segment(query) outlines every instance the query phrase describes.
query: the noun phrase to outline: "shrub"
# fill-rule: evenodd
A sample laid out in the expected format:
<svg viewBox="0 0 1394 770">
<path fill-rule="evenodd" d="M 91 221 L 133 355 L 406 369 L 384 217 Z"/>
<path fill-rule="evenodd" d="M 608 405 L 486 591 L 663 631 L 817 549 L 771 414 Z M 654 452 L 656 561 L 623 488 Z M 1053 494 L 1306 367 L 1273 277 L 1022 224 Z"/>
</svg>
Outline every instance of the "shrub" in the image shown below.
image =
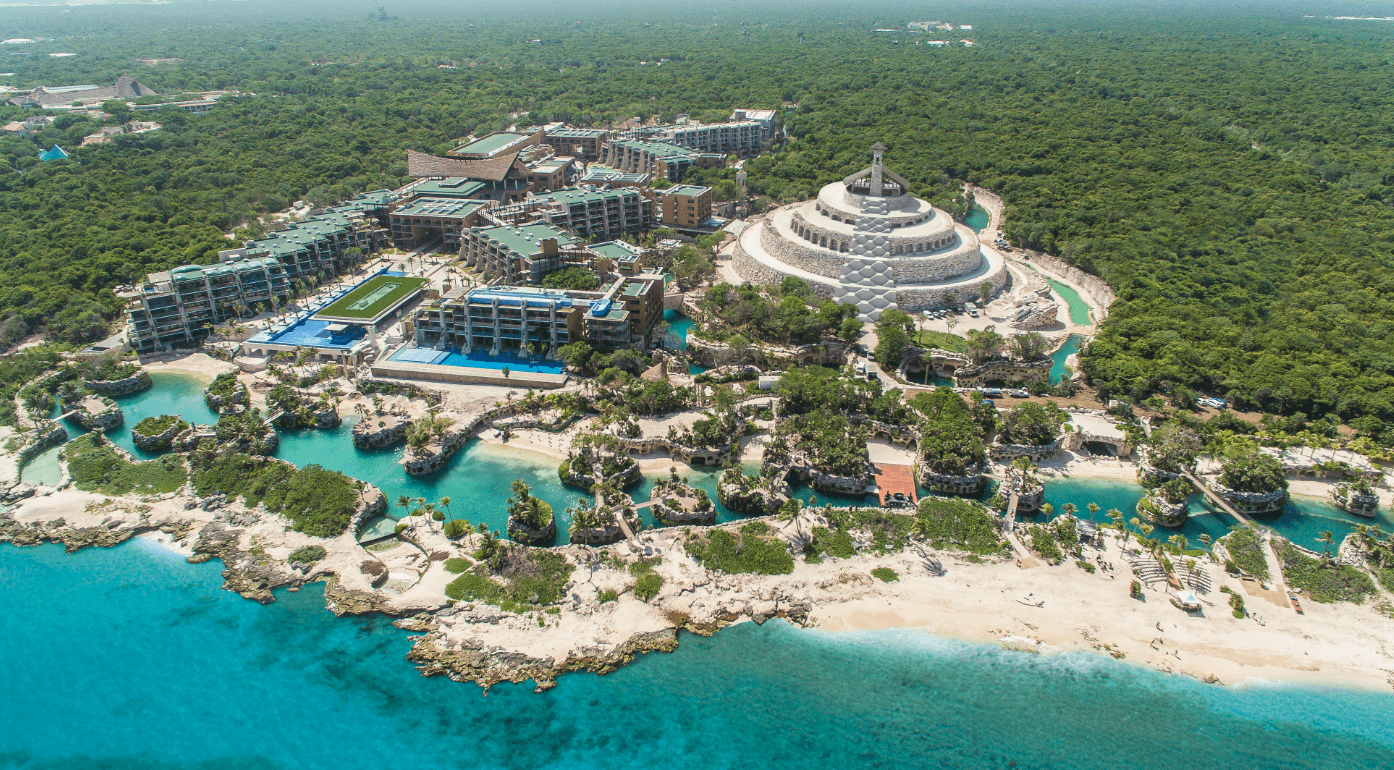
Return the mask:
<svg viewBox="0 0 1394 770">
<path fill-rule="evenodd" d="M 888 567 L 879 567 L 871 571 L 872 576 L 887 583 L 897 581 L 899 577 L 898 573 L 894 570 Z"/>
<path fill-rule="evenodd" d="M 661 588 L 664 582 L 662 577 L 654 573 L 650 573 L 642 576 L 637 579 L 633 590 L 636 597 L 646 601 L 656 596 Z"/>
<path fill-rule="evenodd" d="M 283 461 L 230 452 L 218 456 L 199 460 L 192 479 L 196 490 L 200 496 L 220 492 L 231 498 L 241 497 L 248 507 L 263 503 L 267 510 L 285 515 L 296 530 L 316 537 L 331 537 L 341 534 L 346 530 L 359 501 L 358 487 L 354 480 L 344 474 L 311 464 L 299 469 Z"/>
<path fill-rule="evenodd" d="M 458 539 L 471 531 L 467 522 L 460 520 L 451 520 L 445 524 L 444 529 L 445 536 L 451 539 Z"/>
<path fill-rule="evenodd" d="M 1338 565 L 1308 556 L 1285 540 L 1276 551 L 1289 586 L 1299 588 L 1315 602 L 1326 603 L 1345 601 L 1359 603 L 1376 591 L 1373 581 L 1362 571 L 1350 565 Z"/>
<path fill-rule="evenodd" d="M 539 606 L 554 604 L 559 600 L 574 568 L 562 555 L 552 552 L 518 548 L 498 548 L 494 553 L 501 568 L 496 577 L 491 575 L 486 564 L 478 564 L 462 574 L 446 587 L 445 593 L 450 599 L 478 601 L 497 606 L 506 611 L 518 611 L 534 605 Z"/>
<path fill-rule="evenodd" d="M 1033 525 L 1030 530 L 1031 547 L 1051 564 L 1058 563 L 1063 557 L 1052 528 Z"/>
<path fill-rule="evenodd" d="M 688 551 L 706 568 L 729 573 L 788 574 L 793 571 L 793 559 L 784 544 L 778 540 L 770 541 L 755 535 L 743 534 L 738 538 L 721 529 L 710 531 L 705 546 L 693 540 L 687 545 Z"/>
<path fill-rule="evenodd" d="M 169 493 L 181 488 L 187 480 L 188 474 L 182 459 L 175 455 L 168 455 L 148 462 L 131 462 L 117 452 L 107 440 L 98 433 L 90 433 L 79 437 L 68 443 L 63 451 L 74 484 L 80 490 L 118 496 L 134 492 L 150 495 Z"/>
<path fill-rule="evenodd" d="M 1143 596 L 1143 587 L 1139 580 L 1132 580 L 1130 587 L 1130 596 L 1135 599 L 1141 599 Z"/>
<path fill-rule="evenodd" d="M 812 532 L 813 537 L 806 551 L 811 557 L 826 555 L 841 558 L 850 558 L 855 555 L 855 548 L 850 533 L 844 529 L 829 530 L 823 527 L 815 527 Z"/>
<path fill-rule="evenodd" d="M 741 534 L 756 535 L 764 535 L 770 532 L 769 526 L 764 521 L 752 521 L 743 525 L 740 529 Z"/>
<path fill-rule="evenodd" d="M 299 548 L 292 552 L 288 557 L 288 563 L 314 564 L 326 557 L 327 553 L 326 549 L 321 546 L 315 545 L 310 545 Z"/>
<path fill-rule="evenodd" d="M 934 497 L 928 497 L 921 500 L 916 528 L 918 534 L 938 549 L 964 550 L 977 555 L 987 555 L 1001 553 L 1007 548 L 1006 542 L 1002 539 L 997 519 L 982 505 L 968 500 Z"/>
<path fill-rule="evenodd" d="M 600 592 L 599 591 L 598 598 L 599 603 L 605 603 L 617 601 L 618 595 L 616 591 L 607 589 Z"/>
<path fill-rule="evenodd" d="M 1268 580 L 1270 575 L 1266 559 L 1257 532 L 1250 527 L 1241 527 L 1223 538 L 1226 549 L 1232 557 L 1233 564 L 1243 571 L 1262 580 Z"/>
<path fill-rule="evenodd" d="M 445 569 L 452 574 L 462 574 L 471 566 L 471 562 L 465 559 L 459 558 L 448 558 L 445 563 Z"/>
</svg>

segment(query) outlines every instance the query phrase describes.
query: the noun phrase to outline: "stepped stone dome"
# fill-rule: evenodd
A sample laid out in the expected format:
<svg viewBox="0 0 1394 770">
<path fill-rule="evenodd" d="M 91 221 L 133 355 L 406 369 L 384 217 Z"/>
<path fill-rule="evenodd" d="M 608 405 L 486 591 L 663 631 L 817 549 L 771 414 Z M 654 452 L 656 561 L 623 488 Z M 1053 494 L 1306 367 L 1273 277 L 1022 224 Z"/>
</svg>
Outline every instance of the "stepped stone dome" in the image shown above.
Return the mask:
<svg viewBox="0 0 1394 770">
<path fill-rule="evenodd" d="M 893 308 L 912 311 L 943 307 L 978 299 L 982 282 L 990 282 L 995 294 L 1011 281 L 1002 256 L 981 244 L 973 230 L 927 202 L 908 194 L 909 182 L 883 166 L 882 157 L 886 149 L 879 142 L 871 147 L 872 166 L 822 188 L 816 199 L 780 207 L 742 233 L 735 249 L 733 267 L 744 280 L 762 284 L 777 283 L 789 275 L 808 281 L 818 296 L 856 305 L 863 320 L 876 321 L 884 309 Z"/>
</svg>

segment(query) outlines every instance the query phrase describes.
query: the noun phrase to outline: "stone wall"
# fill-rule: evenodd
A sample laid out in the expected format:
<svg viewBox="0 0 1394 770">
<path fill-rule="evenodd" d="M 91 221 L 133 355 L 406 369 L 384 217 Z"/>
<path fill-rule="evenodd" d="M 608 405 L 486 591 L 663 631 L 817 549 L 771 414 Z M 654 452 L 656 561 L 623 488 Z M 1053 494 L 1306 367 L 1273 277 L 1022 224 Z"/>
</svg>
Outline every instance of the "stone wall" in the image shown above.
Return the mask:
<svg viewBox="0 0 1394 770">
<path fill-rule="evenodd" d="M 153 383 L 148 371 L 142 370 L 128 377 L 116 380 L 83 380 L 83 386 L 93 392 L 103 396 L 121 396 L 141 391 L 152 387 Z"/>
<path fill-rule="evenodd" d="M 1020 457 L 1027 457 L 1036 462 L 1054 456 L 1065 440 L 1064 435 L 1050 444 L 1042 445 L 1021 445 L 993 443 L 989 448 L 990 456 L 996 460 L 1008 460 Z"/>
<path fill-rule="evenodd" d="M 1048 272 L 1053 273 L 1082 288 L 1094 302 L 1106 309 L 1116 300 L 1114 292 L 1101 278 L 1087 273 L 1055 257 L 1045 254 L 1031 252 L 1031 262 Z"/>
<path fill-rule="evenodd" d="M 933 309 L 946 308 L 953 306 L 962 307 L 963 302 L 978 299 L 977 287 L 975 283 L 969 290 L 961 286 L 951 288 L 946 286 L 930 287 L 897 287 L 897 307 L 908 312 Z M 1010 284 L 1011 278 L 1009 271 L 1004 267 L 980 280 L 989 281 L 993 287 L 992 292 L 995 296 Z M 946 291 L 954 291 L 956 301 L 952 303 L 947 302 L 944 297 Z M 965 296 L 966 291 L 970 292 L 972 296 Z"/>
<path fill-rule="evenodd" d="M 967 387 L 990 382 L 1043 382 L 1047 380 L 1053 363 L 1050 359 L 1042 359 L 1029 362 L 1009 359 L 999 359 L 971 367 L 962 368 L 955 372 L 956 385 Z"/>
<path fill-rule="evenodd" d="M 973 247 L 945 255 L 937 255 L 920 257 L 906 256 L 892 257 L 886 260 L 891 264 L 893 277 L 897 284 L 954 283 L 981 269 L 984 259 L 979 248 Z M 995 283 L 994 288 L 1001 288 Z"/>
<path fill-rule="evenodd" d="M 841 278 L 846 258 L 844 254 L 821 251 L 810 243 L 788 240 L 779 233 L 772 220 L 768 220 L 762 224 L 759 236 L 761 245 L 769 255 L 783 263 L 804 271 L 827 277 L 835 281 Z"/>
</svg>

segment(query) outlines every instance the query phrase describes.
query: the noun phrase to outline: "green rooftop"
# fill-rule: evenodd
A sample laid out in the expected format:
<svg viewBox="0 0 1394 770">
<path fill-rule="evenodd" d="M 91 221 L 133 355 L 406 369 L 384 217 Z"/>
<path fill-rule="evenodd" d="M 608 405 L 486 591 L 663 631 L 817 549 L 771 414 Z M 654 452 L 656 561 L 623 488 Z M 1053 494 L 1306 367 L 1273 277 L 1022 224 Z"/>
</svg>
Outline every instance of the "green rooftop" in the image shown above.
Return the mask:
<svg viewBox="0 0 1394 770">
<path fill-rule="evenodd" d="M 426 180 L 412 189 L 411 194 L 415 197 L 471 198 L 486 187 L 486 183 L 461 177 L 455 177 L 442 180 Z"/>
<path fill-rule="evenodd" d="M 461 155 L 471 154 L 486 155 L 494 155 L 513 145 L 518 143 L 528 138 L 526 134 L 499 132 L 478 139 L 466 145 L 455 148 L 455 153 Z"/>
<path fill-rule="evenodd" d="M 363 323 L 375 322 L 419 290 L 428 281 L 424 278 L 380 275 L 369 279 L 340 299 L 315 314 L 316 319 Z"/>
<path fill-rule="evenodd" d="M 649 142 L 638 140 L 623 140 L 620 144 L 650 153 L 660 158 L 677 156 L 688 157 L 694 154 L 693 150 L 665 142 Z"/>
<path fill-rule="evenodd" d="M 678 185 L 665 190 L 663 194 L 670 195 L 679 195 L 691 197 L 696 197 L 712 189 L 704 186 L 692 185 Z"/>
<path fill-rule="evenodd" d="M 569 246 L 576 243 L 576 239 L 565 232 L 549 225 L 538 223 L 517 228 L 507 227 L 498 227 L 475 231 L 479 237 L 497 244 L 503 249 L 517 256 L 525 256 L 540 250 L 540 241 L 550 238 L 555 238 L 560 246 Z"/>
<path fill-rule="evenodd" d="M 587 249 L 603 257 L 623 261 L 635 259 L 638 255 L 637 249 L 622 242 L 614 241 L 609 241 L 601 243 L 589 245 Z"/>
<path fill-rule="evenodd" d="M 449 218 L 466 218 L 487 204 L 484 202 L 453 198 L 428 197 L 416 198 L 409 206 L 393 211 L 393 216 L 407 216 Z"/>
</svg>

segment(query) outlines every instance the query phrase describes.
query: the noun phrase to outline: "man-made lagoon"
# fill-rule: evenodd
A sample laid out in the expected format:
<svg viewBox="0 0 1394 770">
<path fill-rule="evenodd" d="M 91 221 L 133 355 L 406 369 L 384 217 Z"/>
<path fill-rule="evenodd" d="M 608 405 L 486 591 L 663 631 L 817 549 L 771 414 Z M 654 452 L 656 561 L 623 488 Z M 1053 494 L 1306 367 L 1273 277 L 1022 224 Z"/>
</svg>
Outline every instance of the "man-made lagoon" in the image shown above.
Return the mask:
<svg viewBox="0 0 1394 770">
<path fill-rule="evenodd" d="M 513 479 L 523 479 L 534 493 L 551 504 L 558 518 L 559 542 L 566 542 L 569 520 L 564 510 L 585 493 L 562 485 L 556 470 L 561 461 L 529 451 L 472 440 L 448 462 L 443 471 L 427 477 L 408 476 L 398 463 L 404 450 L 401 445 L 377 450 L 358 450 L 351 444 L 352 416 L 336 429 L 280 431 L 281 442 L 275 456 L 301 466 L 313 463 L 377 485 L 389 500 L 389 519 L 405 514 L 394 502 L 401 496 L 435 501 L 450 496 L 449 515 L 503 531 L 507 522 L 506 502 Z M 117 399 L 126 414 L 126 424 L 109 434 L 113 441 L 143 459 L 155 456 L 133 448 L 129 427 L 144 417 L 168 413 L 177 414 L 192 422 L 213 423 L 217 418 L 202 401 L 203 382 L 193 377 L 171 373 L 153 373 L 155 385 L 147 391 Z M 1301 545 L 1321 551 L 1317 538 L 1323 530 L 1331 530 L 1338 541 L 1360 524 L 1373 522 L 1341 511 L 1323 499 L 1292 497 L 1281 516 L 1257 520 Z M 1130 482 L 1070 479 L 1046 481 L 1046 499 L 1060 515 L 1065 503 L 1075 503 L 1081 517 L 1088 518 L 1087 503 L 1096 502 L 1101 509 L 1095 520 L 1107 521 L 1104 512 L 1115 507 L 1131 520 L 1144 489 Z M 1158 531 L 1163 537 L 1177 533 L 1185 535 L 1195 548 L 1202 532 L 1216 539 L 1229 531 L 1229 517 L 1209 511 L 1196 495 L 1192 497 L 1192 516 L 1182 528 Z M 705 490 L 715 505 L 719 524 L 743 518 L 717 502 L 718 469 L 698 468 L 683 474 L 693 486 Z M 806 503 L 813 499 L 836 506 L 874 505 L 875 497 L 849 498 L 818 493 L 807 487 L 797 487 L 794 494 Z M 38 482 L 37 474 L 57 480 L 56 451 L 37 455 L 22 471 L 27 481 Z M 629 493 L 638 502 L 647 501 L 654 482 L 668 473 L 654 472 Z M 1382 510 L 1379 522 L 1386 530 L 1394 530 L 1394 517 Z M 654 525 L 649 509 L 640 511 L 646 525 Z M 747 465 L 745 473 L 757 473 L 757 466 Z M 67 423 L 71 436 L 80 431 Z M 991 484 L 981 498 L 991 497 Z"/>
</svg>

